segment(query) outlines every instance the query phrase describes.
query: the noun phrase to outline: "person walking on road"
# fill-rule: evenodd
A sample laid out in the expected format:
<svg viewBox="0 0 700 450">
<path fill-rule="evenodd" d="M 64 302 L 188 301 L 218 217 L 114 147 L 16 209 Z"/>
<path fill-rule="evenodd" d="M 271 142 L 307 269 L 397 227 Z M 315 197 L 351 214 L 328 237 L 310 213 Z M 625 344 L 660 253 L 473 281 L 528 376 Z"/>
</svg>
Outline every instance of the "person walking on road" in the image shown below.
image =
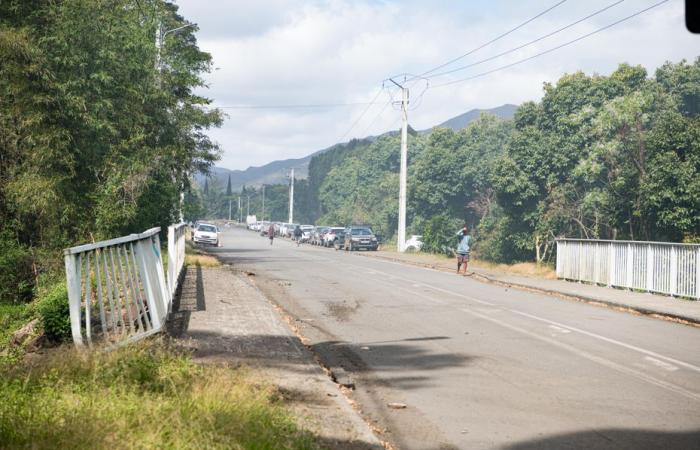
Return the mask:
<svg viewBox="0 0 700 450">
<path fill-rule="evenodd" d="M 463 264 L 464 269 L 463 274 L 466 275 L 469 260 L 470 248 L 472 241 L 472 237 L 468 233 L 468 228 L 467 224 L 464 224 L 464 227 L 458 231 L 457 235 L 459 238 L 459 242 L 457 250 L 457 273 L 460 274 L 460 268 Z"/>
<path fill-rule="evenodd" d="M 271 223 L 268 229 L 268 234 L 270 242 L 270 246 L 271 244 L 272 246 L 275 233 L 275 225 L 272 223 Z"/>
<path fill-rule="evenodd" d="M 294 230 L 294 237 L 298 247 L 300 244 L 303 233 L 299 225 L 297 225 Z"/>
</svg>

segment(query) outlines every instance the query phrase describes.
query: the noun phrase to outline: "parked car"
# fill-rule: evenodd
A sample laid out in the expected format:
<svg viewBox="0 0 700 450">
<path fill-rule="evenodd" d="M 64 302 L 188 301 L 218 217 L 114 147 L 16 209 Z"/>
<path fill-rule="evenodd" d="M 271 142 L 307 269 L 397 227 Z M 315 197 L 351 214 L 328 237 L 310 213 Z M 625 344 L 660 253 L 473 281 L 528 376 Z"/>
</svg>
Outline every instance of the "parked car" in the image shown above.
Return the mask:
<svg viewBox="0 0 700 450">
<path fill-rule="evenodd" d="M 340 250 L 345 248 L 345 235 L 346 231 L 343 227 L 342 229 L 338 230 L 333 233 L 333 240 L 331 244 L 335 249 L 336 250 Z"/>
<path fill-rule="evenodd" d="M 349 227 L 346 231 L 344 236 L 345 244 L 345 250 L 350 251 L 364 249 L 376 251 L 378 247 L 378 243 L 377 239 L 372 232 L 370 228 L 366 227 Z"/>
<path fill-rule="evenodd" d="M 324 236 L 330 229 L 330 227 L 322 226 L 317 226 L 312 233 L 311 242 L 314 245 L 322 245 L 323 243 Z"/>
<path fill-rule="evenodd" d="M 206 223 L 200 223 L 194 232 L 193 241 L 195 245 L 209 245 L 218 246 L 219 242 L 219 238 L 218 229 L 215 225 Z"/>
<path fill-rule="evenodd" d="M 270 223 L 271 222 L 264 221 L 262 222 L 261 222 L 259 230 L 261 236 L 267 236 L 269 231 Z"/>
<path fill-rule="evenodd" d="M 420 251 L 422 248 L 423 244 L 422 239 L 422 235 L 411 235 L 409 239 L 405 242 L 405 247 L 406 251 Z"/>
<path fill-rule="evenodd" d="M 302 242 L 310 242 L 314 229 L 314 225 L 301 225 L 300 227 L 302 231 Z"/>
<path fill-rule="evenodd" d="M 343 227 L 330 227 L 328 231 L 324 234 L 323 241 L 323 245 L 326 247 L 333 247 L 335 242 L 338 238 L 338 232 L 344 232 L 345 228 Z"/>
</svg>

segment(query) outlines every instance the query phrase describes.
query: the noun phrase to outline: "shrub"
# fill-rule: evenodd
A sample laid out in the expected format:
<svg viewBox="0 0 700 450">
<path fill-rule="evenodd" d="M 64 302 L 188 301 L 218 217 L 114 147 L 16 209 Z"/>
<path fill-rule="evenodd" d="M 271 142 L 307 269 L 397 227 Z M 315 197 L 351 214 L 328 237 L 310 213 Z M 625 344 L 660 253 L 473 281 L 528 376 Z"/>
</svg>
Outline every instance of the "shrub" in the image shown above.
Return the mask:
<svg viewBox="0 0 700 450">
<path fill-rule="evenodd" d="M 427 221 L 423 229 L 423 251 L 435 253 L 450 254 L 452 249 L 456 248 L 458 244 L 458 239 L 455 234 L 462 224 L 457 219 L 451 218 L 445 214 L 440 214 Z"/>
<path fill-rule="evenodd" d="M 67 340 L 71 335 L 71 329 L 67 289 L 65 281 L 57 284 L 44 295 L 37 303 L 37 311 L 45 333 L 48 339 L 53 342 L 61 342 Z"/>
<path fill-rule="evenodd" d="M 34 284 L 34 280 L 32 266 L 32 256 L 29 250 L 25 247 L 21 245 L 8 230 L 0 232 L 0 303 L 16 303 L 25 302 L 31 300 Z"/>
</svg>

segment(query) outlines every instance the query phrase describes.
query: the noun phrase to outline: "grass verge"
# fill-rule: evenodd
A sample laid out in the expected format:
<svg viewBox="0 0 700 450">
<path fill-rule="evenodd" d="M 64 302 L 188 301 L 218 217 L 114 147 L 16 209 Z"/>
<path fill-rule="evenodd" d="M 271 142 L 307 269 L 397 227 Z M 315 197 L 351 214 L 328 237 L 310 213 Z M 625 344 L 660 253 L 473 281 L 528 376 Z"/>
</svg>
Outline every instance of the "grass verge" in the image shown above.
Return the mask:
<svg viewBox="0 0 700 450">
<path fill-rule="evenodd" d="M 317 445 L 313 435 L 299 428 L 281 401 L 281 397 L 272 386 L 264 383 L 247 369 L 196 365 L 188 355 L 163 338 L 141 342 L 109 353 L 97 352 L 82 354 L 68 347 L 62 347 L 33 362 L 0 367 L 0 448 L 25 448 L 40 449 L 71 448 L 82 449 L 127 448 L 157 449 L 164 448 L 191 449 L 316 449 Z"/>
<path fill-rule="evenodd" d="M 204 254 L 194 247 L 190 240 L 186 240 L 185 247 L 185 265 L 188 266 L 215 267 L 221 266 L 221 264 L 218 259 L 212 256 Z"/>
<path fill-rule="evenodd" d="M 531 262 L 524 262 L 512 264 L 500 264 L 478 259 L 472 257 L 469 264 L 469 267 L 496 271 L 514 275 L 551 279 L 556 279 L 556 273 L 554 269 L 547 265 L 538 264 Z M 455 258 L 444 255 L 420 252 L 414 252 L 400 253 L 392 247 L 383 246 L 381 252 L 391 257 L 424 264 L 432 264 L 447 268 L 456 268 Z"/>
</svg>

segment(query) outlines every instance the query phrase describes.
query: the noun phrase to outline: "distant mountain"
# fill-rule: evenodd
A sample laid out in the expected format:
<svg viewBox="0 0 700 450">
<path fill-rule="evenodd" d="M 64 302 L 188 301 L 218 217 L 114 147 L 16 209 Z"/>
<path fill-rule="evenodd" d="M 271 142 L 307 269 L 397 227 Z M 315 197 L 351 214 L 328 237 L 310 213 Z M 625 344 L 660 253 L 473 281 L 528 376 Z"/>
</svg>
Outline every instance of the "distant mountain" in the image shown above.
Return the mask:
<svg viewBox="0 0 700 450">
<path fill-rule="evenodd" d="M 509 104 L 490 109 L 474 109 L 458 116 L 452 118 L 436 126 L 439 127 L 445 127 L 450 128 L 456 131 L 465 128 L 470 123 L 478 119 L 481 113 L 489 113 L 501 118 L 508 119 L 512 118 L 518 107 L 517 105 Z"/>
<path fill-rule="evenodd" d="M 210 178 L 215 179 L 217 184 L 225 187 L 230 173 L 233 191 L 240 191 L 243 185 L 250 186 L 259 186 L 263 184 L 281 184 L 286 183 L 291 168 L 295 168 L 295 178 L 300 179 L 306 178 L 308 174 L 308 166 L 312 157 L 318 153 L 326 149 L 313 153 L 305 157 L 296 159 L 279 160 L 257 167 L 250 167 L 244 170 L 232 170 L 216 166 L 211 169 Z M 195 179 L 199 185 L 203 185 L 205 177 L 201 174 L 196 174 Z"/>
<path fill-rule="evenodd" d="M 216 166 L 211 169 L 210 179 L 215 179 L 214 183 L 225 189 L 229 174 L 231 176 L 232 190 L 239 191 L 243 185 L 250 186 L 259 186 L 263 184 L 285 184 L 291 168 L 295 168 L 295 178 L 302 179 L 308 177 L 308 166 L 313 156 L 327 151 L 335 146 L 320 150 L 302 158 L 279 160 L 257 167 L 250 167 L 244 170 L 231 170 Z M 506 104 L 492 109 L 474 109 L 441 123 L 436 127 L 447 127 L 456 131 L 464 128 L 479 117 L 482 112 L 490 113 L 502 118 L 508 119 L 512 118 L 517 108 L 517 105 Z M 205 176 L 198 174 L 194 178 L 199 185 L 203 185 Z M 429 133 L 432 129 L 418 131 L 422 134 Z M 373 136 L 365 138 L 372 140 L 377 138 Z M 396 129 L 387 133 L 397 133 Z"/>
</svg>

